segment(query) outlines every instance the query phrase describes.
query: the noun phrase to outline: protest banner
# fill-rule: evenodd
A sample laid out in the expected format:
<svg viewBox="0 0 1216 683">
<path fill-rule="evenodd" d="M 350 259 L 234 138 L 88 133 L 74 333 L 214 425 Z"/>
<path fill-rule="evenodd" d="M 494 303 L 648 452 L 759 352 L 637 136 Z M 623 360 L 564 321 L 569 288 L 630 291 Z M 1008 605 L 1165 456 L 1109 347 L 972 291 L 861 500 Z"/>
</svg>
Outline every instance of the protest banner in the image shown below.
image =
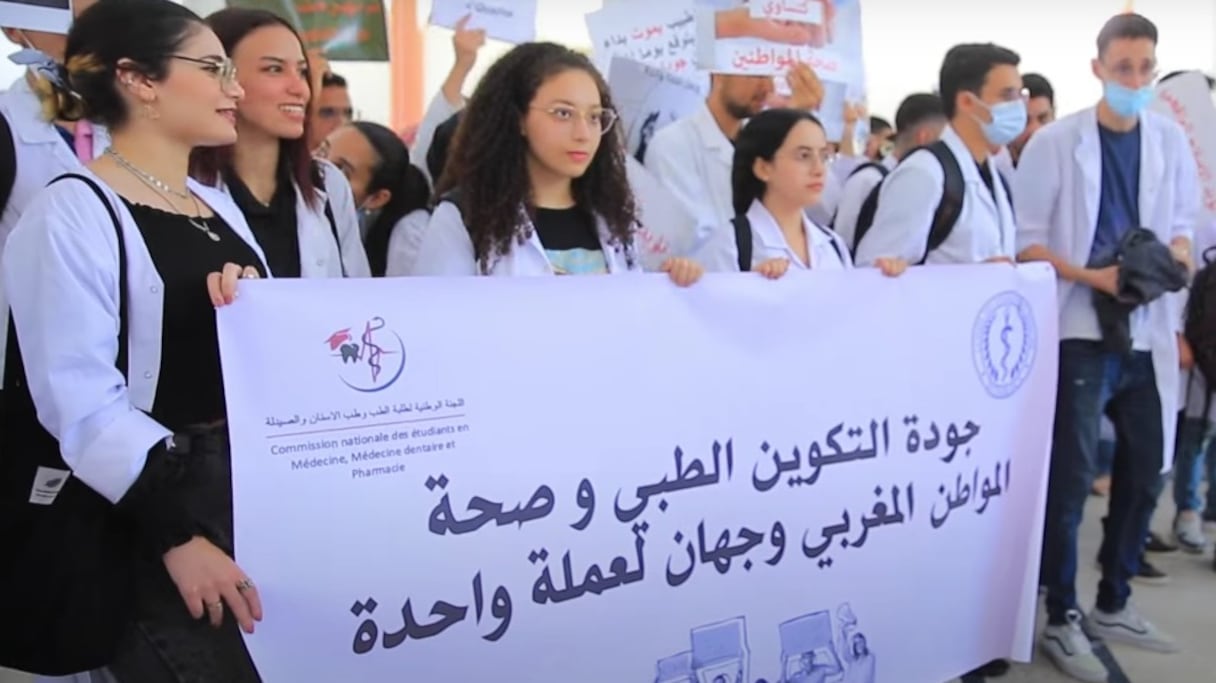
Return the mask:
<svg viewBox="0 0 1216 683">
<path fill-rule="evenodd" d="M 382 0 L 228 0 L 227 6 L 268 10 L 286 19 L 294 26 L 309 49 L 321 49 L 329 61 L 389 61 L 385 11 Z"/>
<path fill-rule="evenodd" d="M 466 29 L 485 29 L 487 37 L 510 43 L 517 44 L 536 40 L 537 0 L 500 0 L 496 2 L 484 0 L 432 0 L 432 7 L 429 21 L 431 25 L 452 29 L 465 15 L 471 18 Z"/>
<path fill-rule="evenodd" d="M 1216 107 L 1213 103 L 1212 94 L 1204 74 L 1195 72 L 1180 75 L 1157 86 L 1157 95 L 1152 108 L 1178 122 L 1186 133 L 1198 170 L 1204 208 L 1208 215 L 1216 217 Z"/>
<path fill-rule="evenodd" d="M 266 682 L 301 680 L 432 681 L 728 682 L 842 680 L 851 683 L 940 683 L 995 658 L 1031 655 L 1057 365 L 1056 281 L 1049 266 L 1020 267 L 962 266 L 917 269 L 896 280 L 871 269 L 793 273 L 774 283 L 754 274 L 710 275 L 689 289 L 676 288 L 664 275 L 549 278 L 430 278 L 242 281 L 239 301 L 217 313 L 232 453 L 236 560 L 258 584 L 267 615 L 246 643 Z"/>
<path fill-rule="evenodd" d="M 70 0 L 0 0 L 0 26 L 53 33 L 66 34 L 71 26 L 72 12 Z"/>
</svg>

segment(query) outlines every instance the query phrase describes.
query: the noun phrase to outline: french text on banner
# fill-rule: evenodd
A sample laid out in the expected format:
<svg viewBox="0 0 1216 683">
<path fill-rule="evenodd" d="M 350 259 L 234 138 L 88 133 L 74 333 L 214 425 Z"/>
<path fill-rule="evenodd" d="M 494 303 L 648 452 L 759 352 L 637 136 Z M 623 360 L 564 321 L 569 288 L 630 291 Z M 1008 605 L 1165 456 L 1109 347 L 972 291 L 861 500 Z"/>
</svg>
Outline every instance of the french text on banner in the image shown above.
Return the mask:
<svg viewBox="0 0 1216 683">
<path fill-rule="evenodd" d="M 709 276 L 689 289 L 676 288 L 664 276 L 264 281 L 242 283 L 241 298 L 218 316 L 231 437 L 237 561 L 260 585 L 267 618 L 246 641 L 264 680 L 398 681 L 404 669 L 420 680 L 634 681 L 767 682 L 823 679 L 862 683 L 941 683 L 996 657 L 1030 657 L 1057 356 L 1055 278 L 1049 267 L 924 267 L 895 280 L 870 270 L 790 274 L 775 283 L 751 274 Z"/>
<path fill-rule="evenodd" d="M 446 28 L 454 28 L 462 18 L 469 16 L 468 29 L 484 29 L 488 37 L 510 43 L 517 44 L 536 40 L 537 0 L 433 0 L 429 24 Z"/>
</svg>

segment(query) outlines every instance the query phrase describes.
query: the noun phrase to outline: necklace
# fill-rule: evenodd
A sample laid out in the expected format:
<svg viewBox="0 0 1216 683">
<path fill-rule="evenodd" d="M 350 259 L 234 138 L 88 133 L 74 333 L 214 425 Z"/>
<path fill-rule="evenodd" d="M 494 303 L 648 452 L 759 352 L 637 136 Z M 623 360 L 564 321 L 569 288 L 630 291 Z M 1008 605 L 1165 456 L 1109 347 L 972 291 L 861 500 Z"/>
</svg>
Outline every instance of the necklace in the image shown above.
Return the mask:
<svg viewBox="0 0 1216 683">
<path fill-rule="evenodd" d="M 211 241 L 218 243 L 221 239 L 220 235 L 213 231 L 201 215 L 202 211 L 196 197 L 190 192 L 177 192 L 162 181 L 136 167 L 112 148 L 107 148 L 106 154 L 113 158 L 118 164 L 159 194 L 172 209 L 176 213 L 186 218 L 189 224 L 207 235 Z M 191 216 L 180 211 L 175 203 L 165 193 L 171 194 L 183 199 L 189 199 L 193 203 L 196 215 Z"/>
</svg>

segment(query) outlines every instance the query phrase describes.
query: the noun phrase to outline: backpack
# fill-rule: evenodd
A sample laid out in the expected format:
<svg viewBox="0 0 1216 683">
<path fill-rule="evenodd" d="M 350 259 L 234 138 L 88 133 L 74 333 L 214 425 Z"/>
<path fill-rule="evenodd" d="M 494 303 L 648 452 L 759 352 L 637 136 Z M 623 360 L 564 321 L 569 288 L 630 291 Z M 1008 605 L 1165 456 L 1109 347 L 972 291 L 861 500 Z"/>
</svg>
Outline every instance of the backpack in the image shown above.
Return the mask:
<svg viewBox="0 0 1216 683">
<path fill-rule="evenodd" d="M 108 665 L 128 623 L 133 597 L 130 562 L 134 556 L 134 530 L 113 504 L 73 475 L 61 455 L 57 441 L 40 425 L 26 379 L 14 323 L 8 314 L 3 389 L 0 393 L 0 439 L 3 443 L 0 465 L 0 568 L 0 665 L 43 675 L 64 675 Z M 100 188 L 88 177 L 70 173 L 51 180 L 51 184 L 72 178 L 87 183 L 106 208 L 118 237 L 120 302 L 116 366 L 126 378 L 128 367 L 129 303 L 125 241 L 116 212 Z"/>
<path fill-rule="evenodd" d="M 15 184 L 16 176 L 16 156 L 15 145 L 11 128 L 7 118 L 4 114 L 0 112 L 0 216 L 5 210 Z"/>
<path fill-rule="evenodd" d="M 738 256 L 738 265 L 741 272 L 750 272 L 754 248 L 753 237 L 750 221 L 746 215 L 739 215 L 731 220 L 733 227 Z M 825 233 L 829 238 L 833 249 L 843 264 L 846 260 L 834 234 L 828 229 L 817 225 L 815 226 Z"/>
<path fill-rule="evenodd" d="M 1196 367 L 1202 374 L 1209 388 L 1216 388 L 1216 247 L 1210 247 L 1203 252 L 1204 264 L 1195 277 L 1191 286 L 1185 312 L 1184 336 L 1192 349 Z"/>
<path fill-rule="evenodd" d="M 934 214 L 924 255 L 918 264 L 924 264 L 931 252 L 938 248 L 947 240 L 961 215 L 965 193 L 965 184 L 959 163 L 944 141 L 940 140 L 914 150 L 903 158 L 921 150 L 927 150 L 935 156 L 944 172 L 943 194 Z M 858 215 L 852 252 L 855 256 L 862 239 L 871 227 L 876 214 L 881 186 L 886 178 L 885 174 L 882 181 L 871 190 L 864 201 Z M 1006 178 L 997 169 L 994 173 L 1012 203 L 1012 194 Z"/>
</svg>

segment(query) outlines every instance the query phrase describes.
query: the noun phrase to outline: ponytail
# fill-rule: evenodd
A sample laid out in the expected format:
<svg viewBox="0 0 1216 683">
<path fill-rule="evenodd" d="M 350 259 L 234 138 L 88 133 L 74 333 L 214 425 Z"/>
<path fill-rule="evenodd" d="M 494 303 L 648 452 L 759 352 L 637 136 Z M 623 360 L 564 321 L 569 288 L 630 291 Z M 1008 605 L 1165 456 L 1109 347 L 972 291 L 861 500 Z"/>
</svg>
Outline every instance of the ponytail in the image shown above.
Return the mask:
<svg viewBox="0 0 1216 683">
<path fill-rule="evenodd" d="M 383 276 L 386 272 L 388 247 L 394 227 L 405 216 L 415 211 L 428 209 L 431 190 L 425 175 L 411 163 L 408 146 L 392 131 L 381 125 L 364 121 L 359 121 L 350 124 L 366 138 L 378 158 L 367 187 L 366 194 L 370 195 L 382 190 L 387 190 L 391 196 L 389 201 L 384 205 L 364 238 L 365 248 L 373 276 Z"/>
</svg>

